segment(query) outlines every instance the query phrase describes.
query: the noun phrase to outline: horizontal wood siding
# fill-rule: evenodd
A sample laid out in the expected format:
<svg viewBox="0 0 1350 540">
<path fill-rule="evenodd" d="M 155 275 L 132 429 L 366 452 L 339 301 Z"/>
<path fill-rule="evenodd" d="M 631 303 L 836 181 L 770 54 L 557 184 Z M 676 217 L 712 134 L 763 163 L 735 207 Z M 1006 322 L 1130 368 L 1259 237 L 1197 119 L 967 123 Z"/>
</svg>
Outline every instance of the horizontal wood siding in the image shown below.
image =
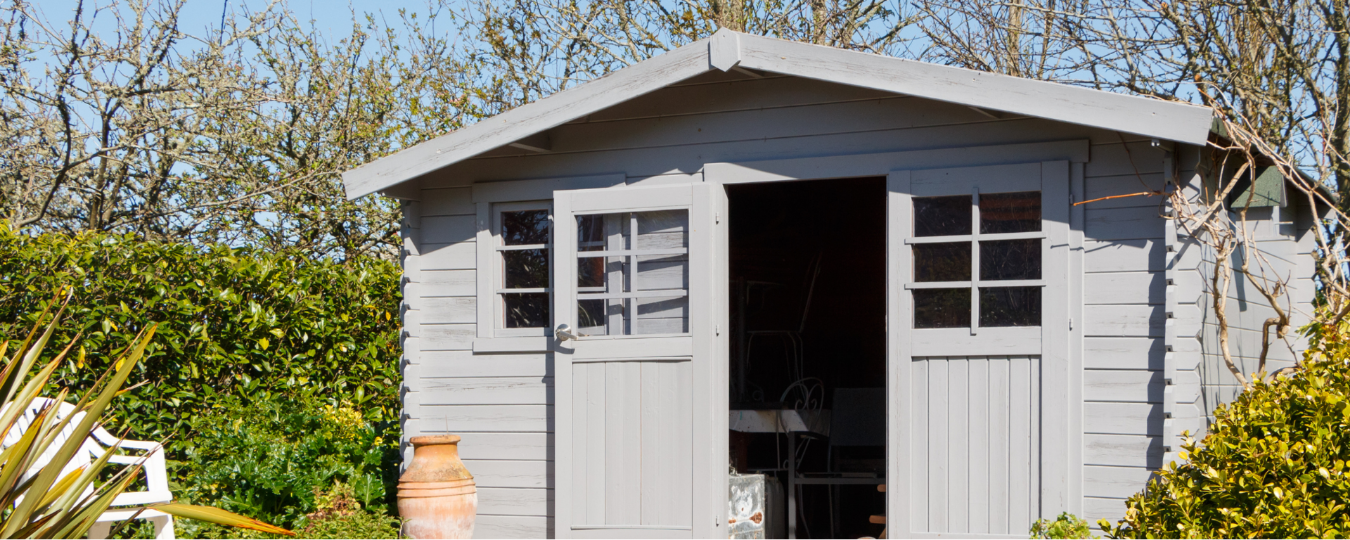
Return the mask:
<svg viewBox="0 0 1350 540">
<path fill-rule="evenodd" d="M 476 208 L 468 188 L 423 189 L 419 203 L 421 228 L 418 265 L 411 273 L 405 266 L 406 301 L 415 311 L 405 332 L 417 342 L 417 355 L 405 367 L 405 384 L 410 390 L 405 396 L 405 435 L 452 433 L 462 436 L 459 452 L 478 483 L 479 504 L 476 537 L 542 537 L 551 533 L 552 492 L 552 373 L 546 354 L 473 354 L 472 346 L 477 333 L 477 301 Z"/>
<path fill-rule="evenodd" d="M 1085 182 L 1084 267 L 1083 436 L 1082 514 L 1091 524 L 1101 517 L 1113 521 L 1124 518 L 1123 498 L 1142 489 L 1162 458 L 1166 349 L 1164 337 L 1169 328 L 1165 202 L 1160 193 L 1166 183 L 1164 150 L 1136 143 L 1114 145 L 1111 153 L 1094 151 Z"/>
</svg>

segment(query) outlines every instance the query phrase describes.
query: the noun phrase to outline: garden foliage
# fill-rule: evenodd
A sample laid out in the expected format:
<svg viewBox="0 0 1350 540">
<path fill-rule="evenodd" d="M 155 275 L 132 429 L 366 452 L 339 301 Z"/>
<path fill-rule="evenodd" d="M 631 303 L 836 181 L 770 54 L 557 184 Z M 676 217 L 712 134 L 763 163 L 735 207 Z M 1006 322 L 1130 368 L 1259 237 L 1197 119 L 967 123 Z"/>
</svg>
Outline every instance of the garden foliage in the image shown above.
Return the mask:
<svg viewBox="0 0 1350 540">
<path fill-rule="evenodd" d="M 1231 404 L 1220 406 L 1203 442 L 1188 439 L 1179 455 L 1185 463 L 1169 463 L 1145 491 L 1127 500 L 1126 520 L 1113 527 L 1103 519 L 1098 524 L 1114 538 L 1272 538 L 1347 537 L 1350 533 L 1350 477 L 1350 368 L 1350 325 L 1333 328 L 1315 324 L 1309 328 L 1311 344 L 1303 362 L 1292 374 L 1256 381 Z"/>
<path fill-rule="evenodd" d="M 197 421 L 195 434 L 183 460 L 172 465 L 171 476 L 177 479 L 171 489 L 184 500 L 207 502 L 224 509 L 262 517 L 297 528 L 313 525 L 310 515 L 333 503 L 320 495 L 338 486 L 360 507 L 378 515 L 393 514 L 394 489 L 399 459 L 397 433 L 377 429 L 350 406 L 321 405 L 315 401 L 289 402 L 268 401 L 242 407 L 238 399 L 226 399 L 221 408 Z"/>
<path fill-rule="evenodd" d="M 192 440 L 192 420 L 208 414 L 227 398 L 236 397 L 243 403 L 321 399 L 335 406 L 344 400 L 372 422 L 396 421 L 399 344 L 399 268 L 396 262 L 379 260 L 328 261 L 252 250 L 140 241 L 132 237 L 97 234 L 26 236 L 0 224 L 0 337 L 13 338 L 34 324 L 32 318 L 51 298 L 49 292 L 69 287 L 75 291 L 62 328 L 54 339 L 65 342 L 82 332 L 81 346 L 55 375 L 57 384 L 87 389 L 109 361 L 152 321 L 162 323 L 132 381 L 143 385 L 126 394 L 114 415 L 115 426 L 134 426 L 138 438 Z M 170 443 L 171 457 L 183 446 Z"/>
</svg>

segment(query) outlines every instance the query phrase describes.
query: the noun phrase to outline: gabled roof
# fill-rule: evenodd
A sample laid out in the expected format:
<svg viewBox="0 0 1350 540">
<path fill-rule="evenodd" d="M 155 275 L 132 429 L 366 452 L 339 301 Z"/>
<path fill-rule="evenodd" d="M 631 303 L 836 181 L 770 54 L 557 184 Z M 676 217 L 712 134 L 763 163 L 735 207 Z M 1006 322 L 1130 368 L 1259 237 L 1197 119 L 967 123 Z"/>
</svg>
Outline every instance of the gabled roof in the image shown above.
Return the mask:
<svg viewBox="0 0 1350 540">
<path fill-rule="evenodd" d="M 343 173 L 347 196 L 352 199 L 377 192 L 664 87 L 713 70 L 750 69 L 874 89 L 991 110 L 1113 130 L 1182 143 L 1205 145 L 1211 125 L 1212 110 L 1197 106 L 876 55 L 739 33 L 723 29 L 704 39 L 498 115 Z"/>
</svg>

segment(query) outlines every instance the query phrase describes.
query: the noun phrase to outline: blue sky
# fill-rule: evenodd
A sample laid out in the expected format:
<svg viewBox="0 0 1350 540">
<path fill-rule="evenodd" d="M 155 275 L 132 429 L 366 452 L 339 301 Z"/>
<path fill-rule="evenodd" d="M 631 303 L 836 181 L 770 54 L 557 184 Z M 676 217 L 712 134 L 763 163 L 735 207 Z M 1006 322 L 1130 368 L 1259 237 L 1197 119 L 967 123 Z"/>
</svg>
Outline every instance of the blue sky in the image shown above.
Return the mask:
<svg viewBox="0 0 1350 540">
<path fill-rule="evenodd" d="M 426 14 L 429 9 L 428 0 L 288 0 L 289 8 L 302 22 L 313 21 L 316 27 L 323 35 L 332 37 L 345 36 L 350 31 L 353 13 L 360 17 L 363 13 L 383 14 L 391 20 L 397 16 L 399 8 Z M 213 30 L 219 28 L 223 9 L 238 13 L 245 9 L 257 11 L 265 8 L 269 2 L 265 0 L 188 0 L 180 16 L 181 28 L 188 33 L 196 35 L 204 34 L 207 29 Z M 59 24 L 70 19 L 78 2 L 74 0 L 37 0 L 37 4 L 49 20 Z M 92 6 L 104 7 L 110 0 L 86 0 L 86 9 Z"/>
</svg>

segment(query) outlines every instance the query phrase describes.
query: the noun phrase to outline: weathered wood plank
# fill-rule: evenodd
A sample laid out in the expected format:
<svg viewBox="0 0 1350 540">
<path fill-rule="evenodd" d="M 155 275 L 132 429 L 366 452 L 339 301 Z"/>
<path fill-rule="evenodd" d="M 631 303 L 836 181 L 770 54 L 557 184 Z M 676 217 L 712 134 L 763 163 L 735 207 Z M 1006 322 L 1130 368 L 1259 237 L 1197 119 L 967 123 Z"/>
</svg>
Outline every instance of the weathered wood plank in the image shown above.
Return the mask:
<svg viewBox="0 0 1350 540">
<path fill-rule="evenodd" d="M 1120 403 L 1086 402 L 1084 406 L 1084 433 L 1161 436 L 1163 431 L 1163 406 L 1159 403 Z"/>
<path fill-rule="evenodd" d="M 1131 173 L 1123 175 L 1087 177 L 1085 183 L 1085 194 L 1082 201 L 1091 201 L 1082 206 L 1094 209 L 1136 207 L 1158 207 L 1162 199 L 1162 195 L 1136 195 L 1161 190 L 1164 183 L 1163 175 L 1159 173 L 1136 175 Z M 1107 197 L 1119 197 L 1115 199 L 1099 200 Z M 1124 195 L 1134 195 L 1127 197 L 1120 197 Z"/>
<path fill-rule="evenodd" d="M 1084 374 L 1084 396 L 1088 401 L 1147 403 L 1161 403 L 1165 386 L 1163 371 L 1102 370 L 1087 370 Z"/>
<path fill-rule="evenodd" d="M 477 258 L 476 249 L 476 244 L 472 241 L 449 244 L 442 244 L 426 243 L 421 246 L 423 251 L 419 259 L 420 270 L 424 271 L 431 270 L 471 270 L 475 268 Z"/>
<path fill-rule="evenodd" d="M 468 351 L 430 351 L 423 354 L 419 360 L 420 373 L 425 377 L 552 377 L 553 364 L 550 359 L 552 353 L 518 354 L 485 354 Z"/>
<path fill-rule="evenodd" d="M 1155 206 L 1146 207 L 1110 208 L 1090 208 L 1086 209 L 1085 237 L 1094 240 L 1116 240 L 1159 239 L 1163 237 L 1164 220 L 1160 215 L 1159 208 Z"/>
<path fill-rule="evenodd" d="M 553 402 L 553 379 L 541 377 L 477 378 L 424 378 L 420 381 L 420 390 L 423 394 L 422 400 L 423 405 L 544 405 Z"/>
<path fill-rule="evenodd" d="M 554 490 L 550 489 L 502 488 L 487 488 L 479 487 L 477 491 L 478 505 L 477 512 L 479 516 L 549 516 L 554 498 Z M 485 537 L 479 533 L 475 530 L 476 536 Z"/>
<path fill-rule="evenodd" d="M 1120 305 L 1105 309 L 1089 309 L 1084 314 L 1084 331 L 1086 336 L 1095 337 L 1163 337 L 1166 320 L 1164 307 L 1160 305 L 1149 306 L 1145 305 Z"/>
<path fill-rule="evenodd" d="M 427 216 L 475 215 L 475 208 L 471 196 L 471 190 L 467 187 L 458 187 L 454 188 L 428 189 L 421 190 L 422 214 Z"/>
<path fill-rule="evenodd" d="M 420 420 L 419 426 L 426 430 L 453 433 L 476 432 L 551 432 L 553 428 L 553 407 L 545 405 L 480 405 L 428 406 L 410 408 L 407 413 Z"/>
<path fill-rule="evenodd" d="M 1139 239 L 1115 241 L 1101 241 L 1088 238 L 1084 240 L 1084 262 L 1086 272 L 1157 272 L 1165 270 L 1165 245 L 1160 241 Z"/>
<path fill-rule="evenodd" d="M 471 460 L 465 459 L 464 464 L 474 476 L 477 486 L 488 488 L 494 487 L 503 488 L 551 488 L 551 474 L 553 462 L 544 461 L 510 460 Z"/>
<path fill-rule="evenodd" d="M 553 460 L 553 435 L 549 433 L 457 433 L 462 439 L 458 446 L 461 459 L 478 459 L 548 461 Z"/>
<path fill-rule="evenodd" d="M 421 346 L 423 351 L 470 350 L 476 333 L 475 324 L 423 324 L 415 329 L 409 326 L 408 331 L 413 335 L 422 338 Z"/>
<path fill-rule="evenodd" d="M 553 518 L 539 517 L 480 515 L 476 518 L 474 536 L 478 538 L 501 538 L 505 539 L 516 538 L 553 538 Z"/>
<path fill-rule="evenodd" d="M 1084 303 L 1088 305 L 1138 304 L 1158 305 L 1164 303 L 1166 282 L 1166 275 L 1161 272 L 1114 272 L 1110 273 L 1093 273 L 1085 276 L 1084 293 Z"/>
<path fill-rule="evenodd" d="M 418 295 L 425 298 L 455 296 L 473 296 L 476 292 L 476 270 L 469 269 L 467 270 L 433 270 L 421 271 L 414 275 L 409 275 L 419 286 Z"/>
<path fill-rule="evenodd" d="M 1084 339 L 1084 368 L 1092 369 L 1162 370 L 1165 355 L 1163 340 L 1148 338 L 1115 338 L 1089 337 Z"/>
<path fill-rule="evenodd" d="M 1142 467 L 1156 469 L 1162 467 L 1163 445 L 1161 438 L 1123 435 L 1084 435 L 1085 452 L 1085 465 L 1093 465 L 1127 467 Z"/>
<path fill-rule="evenodd" d="M 1126 498 L 1143 490 L 1154 472 L 1146 468 L 1126 467 L 1113 467 L 1085 466 L 1084 471 L 1084 494 L 1089 497 L 1118 498 Z"/>
<path fill-rule="evenodd" d="M 426 216 L 422 218 L 422 230 L 421 239 L 424 244 L 441 244 L 473 241 L 477 232 L 476 217 L 471 215 L 458 215 L 456 216 Z"/>
<path fill-rule="evenodd" d="M 476 321 L 476 297 L 469 296 L 467 297 L 444 297 L 424 298 L 419 304 L 418 308 L 421 313 L 421 324 L 472 323 Z"/>
</svg>

